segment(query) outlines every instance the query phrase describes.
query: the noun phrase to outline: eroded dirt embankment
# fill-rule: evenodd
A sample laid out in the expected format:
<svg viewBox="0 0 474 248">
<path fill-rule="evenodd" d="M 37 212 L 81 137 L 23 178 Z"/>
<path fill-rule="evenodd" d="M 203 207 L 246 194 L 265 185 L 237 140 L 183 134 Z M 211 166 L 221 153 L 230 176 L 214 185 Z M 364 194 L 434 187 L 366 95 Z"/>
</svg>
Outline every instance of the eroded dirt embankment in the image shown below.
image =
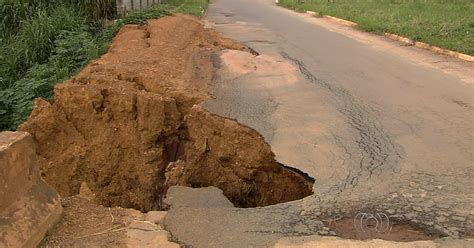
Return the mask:
<svg viewBox="0 0 474 248">
<path fill-rule="evenodd" d="M 83 70 L 79 75 L 55 87 L 55 101 L 51 104 L 43 100 L 37 100 L 29 120 L 18 129 L 32 133 L 36 143 L 43 177 L 64 196 L 70 196 L 78 193 L 84 181 L 95 195 L 96 202 L 109 206 L 131 207 L 144 211 L 163 208 L 161 200 L 169 185 L 182 185 L 195 187 L 214 186 L 221 188 L 225 194 L 235 205 L 245 207 L 259 206 L 299 199 L 310 194 L 312 185 L 301 176 L 285 168 L 277 163 L 270 148 L 256 131 L 238 124 L 236 121 L 210 114 L 197 105 L 207 98 L 207 85 L 212 77 L 213 69 L 211 55 L 224 49 L 246 49 L 241 46 L 204 27 L 201 22 L 186 16 L 173 16 L 150 21 L 147 25 L 132 25 L 124 27 L 114 40 L 109 52 Z"/>
</svg>

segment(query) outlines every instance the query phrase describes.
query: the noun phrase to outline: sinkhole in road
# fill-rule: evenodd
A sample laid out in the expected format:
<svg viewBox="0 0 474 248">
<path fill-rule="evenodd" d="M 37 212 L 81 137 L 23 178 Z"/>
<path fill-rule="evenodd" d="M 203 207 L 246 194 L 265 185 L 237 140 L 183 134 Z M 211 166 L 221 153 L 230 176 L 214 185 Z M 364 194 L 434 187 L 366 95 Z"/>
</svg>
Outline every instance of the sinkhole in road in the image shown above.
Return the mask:
<svg viewBox="0 0 474 248">
<path fill-rule="evenodd" d="M 211 29 L 206 29 L 203 23 L 190 16 L 176 15 L 149 21 L 142 25 L 127 25 L 117 34 L 107 54 L 92 63 L 73 78 L 55 86 L 53 103 L 37 99 L 31 117 L 19 128 L 32 134 L 37 144 L 37 152 L 43 177 L 50 184 L 63 196 L 73 196 L 80 192 L 81 187 L 92 194 L 95 201 L 105 206 L 118 206 L 137 209 L 145 212 L 165 208 L 163 199 L 169 186 L 176 185 L 199 187 L 214 186 L 221 189 L 226 197 L 238 207 L 250 207 L 263 206 L 300 199 L 311 194 L 313 183 L 298 173 L 278 164 L 270 147 L 256 131 L 233 120 L 209 113 L 199 105 L 209 97 L 207 87 L 213 77 L 214 66 L 211 57 L 225 49 L 246 50 L 246 48 Z"/>
<path fill-rule="evenodd" d="M 251 207 L 271 205 L 301 199 L 312 194 L 314 180 L 301 172 L 278 163 L 275 159 L 270 147 L 257 132 L 230 119 L 211 114 L 199 107 L 205 96 L 206 74 L 212 66 L 209 54 L 222 48 L 244 49 L 212 32 L 204 30 L 202 25 L 188 18 L 174 16 L 155 21 L 143 26 L 127 26 L 117 36 L 108 54 L 93 63 L 76 77 L 55 87 L 54 103 L 37 100 L 31 117 L 20 129 L 31 133 L 37 144 L 37 152 L 43 177 L 63 196 L 72 196 L 87 190 L 95 202 L 107 206 L 118 206 L 137 209 L 144 212 L 166 208 L 163 199 L 169 186 L 180 185 L 195 187 L 214 186 L 221 189 L 226 197 L 237 207 Z M 246 49 L 253 54 L 259 55 L 251 49 Z"/>
<path fill-rule="evenodd" d="M 221 189 L 226 197 L 237 207 L 253 207 L 270 205 L 300 199 L 311 194 L 313 182 L 301 173 L 279 164 L 275 159 L 270 147 L 256 131 L 240 124 L 233 120 L 209 113 L 197 105 L 192 106 L 190 101 L 177 98 L 164 98 L 160 95 L 136 89 L 135 84 L 123 80 L 110 83 L 95 84 L 79 84 L 75 82 L 66 82 L 56 87 L 55 100 L 52 104 L 42 100 L 36 101 L 34 110 L 28 122 L 21 126 L 21 130 L 30 132 L 37 142 L 42 174 L 46 181 L 58 190 L 62 196 L 71 196 L 79 193 L 82 186 L 87 185 L 94 196 L 96 202 L 106 206 L 118 206 L 146 211 L 165 208 L 162 200 L 169 186 L 178 185 L 196 187 L 214 186 Z"/>
</svg>

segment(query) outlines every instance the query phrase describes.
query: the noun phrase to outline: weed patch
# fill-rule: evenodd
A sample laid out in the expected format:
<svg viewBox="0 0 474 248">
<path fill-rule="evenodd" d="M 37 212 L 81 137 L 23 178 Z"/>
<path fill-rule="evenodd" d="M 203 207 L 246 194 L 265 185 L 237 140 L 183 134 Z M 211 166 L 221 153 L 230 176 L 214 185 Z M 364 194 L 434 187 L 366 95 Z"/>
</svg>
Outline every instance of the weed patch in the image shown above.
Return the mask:
<svg viewBox="0 0 474 248">
<path fill-rule="evenodd" d="M 171 6 L 171 10 L 174 12 L 178 12 L 192 15 L 202 17 L 204 14 L 208 6 L 209 0 L 168 0 L 164 2 L 168 5 Z"/>
</svg>

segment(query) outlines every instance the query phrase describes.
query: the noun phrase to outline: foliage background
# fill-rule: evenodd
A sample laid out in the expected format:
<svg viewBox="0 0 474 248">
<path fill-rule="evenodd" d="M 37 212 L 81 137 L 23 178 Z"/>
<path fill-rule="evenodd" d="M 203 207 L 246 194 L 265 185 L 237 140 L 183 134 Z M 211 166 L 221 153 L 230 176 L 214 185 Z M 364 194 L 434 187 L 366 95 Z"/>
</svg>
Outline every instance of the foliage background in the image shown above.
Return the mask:
<svg viewBox="0 0 474 248">
<path fill-rule="evenodd" d="M 26 120 L 31 112 L 34 99 L 40 97 L 52 101 L 54 84 L 63 81 L 80 71 L 85 65 L 107 51 L 111 40 L 123 25 L 143 23 L 147 20 L 170 14 L 169 10 L 174 10 L 179 7 L 197 12 L 196 8 L 202 9 L 203 3 L 207 4 L 207 0 L 175 0 L 171 3 L 156 6 L 140 12 L 135 12 L 113 22 L 109 20 L 116 18 L 115 7 L 115 0 L 0 0 L 0 130 L 15 130 L 19 124 Z M 183 7 L 198 1 L 201 5 L 191 8 Z"/>
</svg>

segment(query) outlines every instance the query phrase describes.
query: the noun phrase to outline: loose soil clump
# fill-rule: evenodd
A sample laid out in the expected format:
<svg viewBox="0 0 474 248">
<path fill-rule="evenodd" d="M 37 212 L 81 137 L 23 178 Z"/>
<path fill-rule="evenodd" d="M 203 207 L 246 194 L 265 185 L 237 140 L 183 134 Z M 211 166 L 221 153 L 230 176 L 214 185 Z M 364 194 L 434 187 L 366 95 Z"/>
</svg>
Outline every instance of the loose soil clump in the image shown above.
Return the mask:
<svg viewBox="0 0 474 248">
<path fill-rule="evenodd" d="M 75 77 L 55 87 L 55 98 L 52 104 L 38 98 L 29 120 L 18 129 L 32 133 L 36 143 L 43 178 L 64 196 L 78 195 L 82 183 L 86 183 L 94 195 L 97 202 L 106 206 L 119 206 L 146 211 L 165 208 L 161 200 L 170 185 L 180 185 L 196 187 L 215 186 L 223 190 L 225 195 L 238 207 L 261 206 L 300 199 L 312 193 L 312 184 L 300 175 L 278 164 L 269 146 L 257 132 L 239 124 L 235 121 L 211 114 L 198 105 L 208 98 L 207 87 L 213 76 L 212 55 L 224 49 L 246 50 L 243 46 L 222 37 L 213 30 L 205 29 L 201 22 L 191 17 L 179 15 L 149 21 L 146 25 L 129 25 L 124 27 L 114 40 L 109 52 L 91 64 Z"/>
</svg>

